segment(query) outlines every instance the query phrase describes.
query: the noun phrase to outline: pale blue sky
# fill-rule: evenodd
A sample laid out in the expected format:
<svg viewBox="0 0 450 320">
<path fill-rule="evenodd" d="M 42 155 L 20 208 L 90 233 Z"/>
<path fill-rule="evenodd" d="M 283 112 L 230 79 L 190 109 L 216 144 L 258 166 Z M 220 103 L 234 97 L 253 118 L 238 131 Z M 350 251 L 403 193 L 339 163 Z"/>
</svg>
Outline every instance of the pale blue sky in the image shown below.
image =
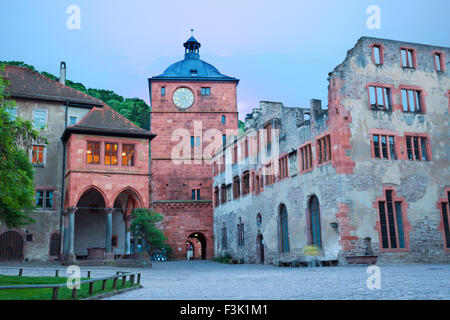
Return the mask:
<svg viewBox="0 0 450 320">
<path fill-rule="evenodd" d="M 239 78 L 238 99 L 241 119 L 262 100 L 280 101 L 289 106 L 308 106 L 310 98 L 320 98 L 326 106 L 327 94 L 327 75 L 337 65 L 342 62 L 348 49 L 352 48 L 361 36 L 370 36 L 445 46 L 450 46 L 450 1 L 446 0 L 327 0 L 302 1 L 230 0 L 179 0 L 56 0 L 1 0 L 0 38 L 0 60 L 20 60 L 33 65 L 39 70 L 59 75 L 59 61 L 67 61 L 69 79 L 83 83 L 88 87 L 110 89 L 126 97 L 138 97 L 149 101 L 147 78 L 162 73 L 167 66 L 183 58 L 184 50 L 182 44 L 190 35 L 190 29 L 195 28 L 194 36 L 201 42 L 200 57 L 218 68 L 221 73 Z M 72 4 L 81 7 L 81 30 L 70 30 L 66 27 L 67 7 Z M 381 30 L 369 30 L 366 25 L 368 6 L 373 4 L 381 7 Z"/>
</svg>

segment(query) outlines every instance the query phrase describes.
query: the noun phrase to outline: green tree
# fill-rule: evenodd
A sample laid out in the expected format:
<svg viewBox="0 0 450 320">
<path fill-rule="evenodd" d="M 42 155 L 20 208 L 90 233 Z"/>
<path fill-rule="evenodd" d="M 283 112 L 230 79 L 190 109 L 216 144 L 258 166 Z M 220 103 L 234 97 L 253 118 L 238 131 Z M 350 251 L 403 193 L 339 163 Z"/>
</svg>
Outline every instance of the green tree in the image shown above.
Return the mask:
<svg viewBox="0 0 450 320">
<path fill-rule="evenodd" d="M 33 141 L 46 142 L 45 138 L 40 137 L 38 132 L 34 130 L 31 122 L 14 116 L 13 113 L 15 102 L 9 99 L 6 89 L 9 84 L 2 74 L 0 74 L 0 223 L 4 224 L 9 228 L 16 228 L 35 222 L 31 215 L 34 208 L 35 195 L 34 186 L 34 170 L 27 155 L 27 150 L 29 150 Z M 4 71 L 4 66 L 0 65 L 0 72 Z"/>
<path fill-rule="evenodd" d="M 132 216 L 131 229 L 131 233 L 138 237 L 143 237 L 152 248 L 162 248 L 166 250 L 168 257 L 171 253 L 171 247 L 167 242 L 167 238 L 161 229 L 157 228 L 156 224 L 163 220 L 163 216 L 160 214 L 152 210 L 143 208 L 138 208 L 133 211 Z"/>
</svg>

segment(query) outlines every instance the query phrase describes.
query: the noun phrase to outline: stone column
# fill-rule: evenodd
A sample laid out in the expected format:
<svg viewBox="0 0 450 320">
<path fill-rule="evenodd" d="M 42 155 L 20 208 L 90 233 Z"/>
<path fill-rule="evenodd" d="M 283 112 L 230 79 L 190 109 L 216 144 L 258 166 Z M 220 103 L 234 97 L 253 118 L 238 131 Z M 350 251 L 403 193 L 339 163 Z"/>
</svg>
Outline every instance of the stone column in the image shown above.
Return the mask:
<svg viewBox="0 0 450 320">
<path fill-rule="evenodd" d="M 130 226 L 131 224 L 131 216 L 129 215 L 125 215 L 125 254 L 128 255 L 130 254 L 131 250 L 131 242 L 130 244 L 131 238 Z"/>
<path fill-rule="evenodd" d="M 62 252 L 63 256 L 66 256 L 68 254 L 69 242 L 69 222 L 68 211 L 64 211 L 63 214 L 63 248 Z"/>
<path fill-rule="evenodd" d="M 107 208 L 106 211 L 106 253 L 110 253 L 112 250 L 112 245 L 111 247 L 112 241 L 112 213 L 114 210 L 114 208 Z"/>
<path fill-rule="evenodd" d="M 68 211 L 68 246 L 67 259 L 70 261 L 75 261 L 76 259 L 75 253 L 74 250 L 74 244 L 75 224 L 75 214 L 78 209 L 79 208 L 73 207 L 69 207 L 67 211 Z"/>
</svg>

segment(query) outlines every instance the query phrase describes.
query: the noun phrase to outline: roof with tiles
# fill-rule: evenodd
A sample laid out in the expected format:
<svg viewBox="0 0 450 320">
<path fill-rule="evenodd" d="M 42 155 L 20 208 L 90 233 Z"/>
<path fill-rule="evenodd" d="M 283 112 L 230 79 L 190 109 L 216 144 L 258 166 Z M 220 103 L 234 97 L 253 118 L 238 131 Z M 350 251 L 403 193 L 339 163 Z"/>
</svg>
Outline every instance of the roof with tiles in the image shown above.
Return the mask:
<svg viewBox="0 0 450 320">
<path fill-rule="evenodd" d="M 66 140 L 71 133 L 85 133 L 106 135 L 113 136 L 125 136 L 143 138 L 153 139 L 156 135 L 147 130 L 141 128 L 137 126 L 132 122 L 124 117 L 104 103 L 102 107 L 94 107 L 79 122 L 72 126 L 69 126 L 65 131 L 63 135 L 63 140 Z"/>
<path fill-rule="evenodd" d="M 2 73 L 10 83 L 7 92 L 14 98 L 25 98 L 45 100 L 76 103 L 88 105 L 97 105 L 101 106 L 103 103 L 102 101 L 58 82 L 27 68 L 15 66 L 7 65 Z"/>
</svg>

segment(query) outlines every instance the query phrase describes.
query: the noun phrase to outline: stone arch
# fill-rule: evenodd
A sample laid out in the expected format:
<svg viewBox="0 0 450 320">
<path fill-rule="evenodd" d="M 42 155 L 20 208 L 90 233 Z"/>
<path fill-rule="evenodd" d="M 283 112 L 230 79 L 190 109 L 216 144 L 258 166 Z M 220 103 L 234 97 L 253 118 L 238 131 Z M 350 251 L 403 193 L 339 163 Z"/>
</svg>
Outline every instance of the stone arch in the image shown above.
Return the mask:
<svg viewBox="0 0 450 320">
<path fill-rule="evenodd" d="M 136 206 L 140 208 L 143 208 L 144 206 L 143 198 L 142 197 L 137 190 L 129 186 L 127 186 L 117 191 L 111 199 L 112 203 L 108 203 L 109 207 L 114 207 L 114 204 L 117 198 L 120 194 L 124 192 L 127 193 L 133 197 L 136 202 Z"/>
<path fill-rule="evenodd" d="M 308 241 L 310 245 L 314 245 L 321 249 L 322 247 L 322 239 L 321 224 L 320 209 L 320 205 L 319 198 L 314 194 L 309 197 L 308 202 L 307 210 L 308 214 L 307 215 L 307 219 Z"/>
<path fill-rule="evenodd" d="M 86 187 L 77 195 L 76 200 L 76 204 L 78 204 L 78 203 L 82 197 L 92 190 L 99 192 L 102 197 L 105 204 L 105 206 L 109 203 L 108 201 L 108 197 L 107 197 L 105 192 L 98 187 L 94 185 L 91 185 Z"/>
</svg>

